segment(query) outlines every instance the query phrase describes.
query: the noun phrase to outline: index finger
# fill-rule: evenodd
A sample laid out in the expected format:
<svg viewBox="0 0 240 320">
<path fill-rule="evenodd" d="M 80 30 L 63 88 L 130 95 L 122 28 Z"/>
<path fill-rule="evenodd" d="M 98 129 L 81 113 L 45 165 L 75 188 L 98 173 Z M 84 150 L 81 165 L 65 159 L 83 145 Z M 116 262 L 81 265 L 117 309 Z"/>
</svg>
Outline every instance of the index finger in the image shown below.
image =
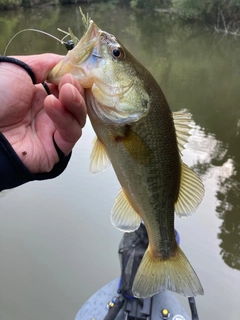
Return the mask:
<svg viewBox="0 0 240 320">
<path fill-rule="evenodd" d="M 63 56 L 55 54 L 49 53 L 44 53 L 46 54 L 33 55 L 19 56 L 15 56 L 13 57 L 22 61 L 28 65 L 33 71 L 35 75 L 36 79 L 36 83 L 40 83 L 46 80 L 48 74 L 52 69 L 63 57 Z"/>
</svg>

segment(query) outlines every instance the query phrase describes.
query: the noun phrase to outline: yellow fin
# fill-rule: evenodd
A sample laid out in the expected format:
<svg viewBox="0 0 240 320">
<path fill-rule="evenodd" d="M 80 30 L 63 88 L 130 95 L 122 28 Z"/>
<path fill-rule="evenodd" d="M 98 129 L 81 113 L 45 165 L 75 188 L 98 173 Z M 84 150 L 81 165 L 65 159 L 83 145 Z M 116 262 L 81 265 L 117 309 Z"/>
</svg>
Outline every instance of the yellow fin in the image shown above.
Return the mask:
<svg viewBox="0 0 240 320">
<path fill-rule="evenodd" d="M 178 216 L 182 217 L 186 217 L 194 212 L 202 200 L 204 193 L 204 188 L 203 184 L 201 180 L 195 172 L 190 169 L 187 165 L 182 162 L 181 165 L 181 176 L 180 187 L 177 201 L 175 204 L 175 211 Z"/>
<path fill-rule="evenodd" d="M 192 115 L 185 110 L 180 110 L 182 111 L 174 112 L 173 113 L 173 118 L 176 132 L 178 145 L 179 152 L 181 155 L 182 150 L 184 149 L 184 145 L 188 142 L 188 138 L 190 137 L 190 133 L 189 132 L 191 128 L 190 124 L 192 121 Z"/>
<path fill-rule="evenodd" d="M 143 141 L 139 135 L 133 131 L 132 131 L 130 127 L 129 128 L 126 133 L 126 134 L 122 139 L 122 141 L 126 149 L 130 155 L 132 159 L 138 163 L 143 164 L 148 164 L 149 161 L 151 156 L 151 151 L 147 144 Z"/>
<path fill-rule="evenodd" d="M 122 231 L 127 232 L 131 232 L 139 228 L 141 222 L 141 218 L 138 214 L 133 208 L 127 199 L 124 193 L 123 189 L 121 189 L 116 199 L 113 207 L 111 213 L 111 221 L 113 225 L 113 226 Z"/>
<path fill-rule="evenodd" d="M 159 257 L 152 257 L 148 248 L 145 253 L 141 263 L 137 271 L 134 281 L 132 290 L 135 297 L 140 298 L 148 298 L 160 292 L 167 290 L 173 291 L 185 296 L 191 297 L 189 296 L 203 295 L 204 293 L 200 282 L 193 268 L 180 248 L 177 249 L 176 255 L 166 260 L 164 260 Z"/>
<path fill-rule="evenodd" d="M 111 163 L 106 151 L 104 144 L 96 137 L 95 137 L 93 141 L 93 147 L 92 152 L 90 158 L 90 172 L 93 174 L 99 173 L 105 170 L 110 164 Z"/>
</svg>

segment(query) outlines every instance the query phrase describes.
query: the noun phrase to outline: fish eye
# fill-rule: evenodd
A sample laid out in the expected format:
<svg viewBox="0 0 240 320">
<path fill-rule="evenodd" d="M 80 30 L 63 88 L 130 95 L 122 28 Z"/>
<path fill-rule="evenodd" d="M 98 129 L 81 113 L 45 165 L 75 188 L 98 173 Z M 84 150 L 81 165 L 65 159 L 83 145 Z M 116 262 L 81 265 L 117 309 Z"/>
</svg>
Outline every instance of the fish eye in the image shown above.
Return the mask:
<svg viewBox="0 0 240 320">
<path fill-rule="evenodd" d="M 123 58 L 124 57 L 124 53 L 122 49 L 123 48 L 118 47 L 117 48 L 113 48 L 112 50 L 112 54 L 114 58 L 118 59 L 118 60 Z"/>
</svg>

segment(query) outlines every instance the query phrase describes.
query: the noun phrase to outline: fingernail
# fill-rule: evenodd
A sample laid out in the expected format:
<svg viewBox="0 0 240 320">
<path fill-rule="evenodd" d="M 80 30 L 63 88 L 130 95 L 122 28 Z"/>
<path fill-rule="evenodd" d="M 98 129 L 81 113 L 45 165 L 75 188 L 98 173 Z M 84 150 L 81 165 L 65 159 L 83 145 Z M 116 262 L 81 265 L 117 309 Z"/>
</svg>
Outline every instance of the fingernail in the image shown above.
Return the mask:
<svg viewBox="0 0 240 320">
<path fill-rule="evenodd" d="M 51 94 L 50 96 L 49 94 L 49 98 L 51 102 L 52 107 L 55 107 L 55 99 L 54 95 Z"/>
</svg>

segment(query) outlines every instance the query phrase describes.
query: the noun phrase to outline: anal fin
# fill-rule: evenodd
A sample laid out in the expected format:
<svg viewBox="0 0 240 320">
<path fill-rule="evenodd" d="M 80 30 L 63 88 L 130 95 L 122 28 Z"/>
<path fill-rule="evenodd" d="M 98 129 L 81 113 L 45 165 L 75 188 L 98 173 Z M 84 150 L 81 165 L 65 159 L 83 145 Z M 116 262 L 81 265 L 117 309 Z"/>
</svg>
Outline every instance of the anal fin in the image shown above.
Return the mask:
<svg viewBox="0 0 240 320">
<path fill-rule="evenodd" d="M 116 199 L 113 207 L 111 213 L 111 221 L 113 225 L 113 226 L 122 231 L 127 232 L 132 232 L 137 229 L 140 225 L 141 221 L 141 218 L 131 205 L 125 195 L 123 189 L 121 189 Z"/>
</svg>

